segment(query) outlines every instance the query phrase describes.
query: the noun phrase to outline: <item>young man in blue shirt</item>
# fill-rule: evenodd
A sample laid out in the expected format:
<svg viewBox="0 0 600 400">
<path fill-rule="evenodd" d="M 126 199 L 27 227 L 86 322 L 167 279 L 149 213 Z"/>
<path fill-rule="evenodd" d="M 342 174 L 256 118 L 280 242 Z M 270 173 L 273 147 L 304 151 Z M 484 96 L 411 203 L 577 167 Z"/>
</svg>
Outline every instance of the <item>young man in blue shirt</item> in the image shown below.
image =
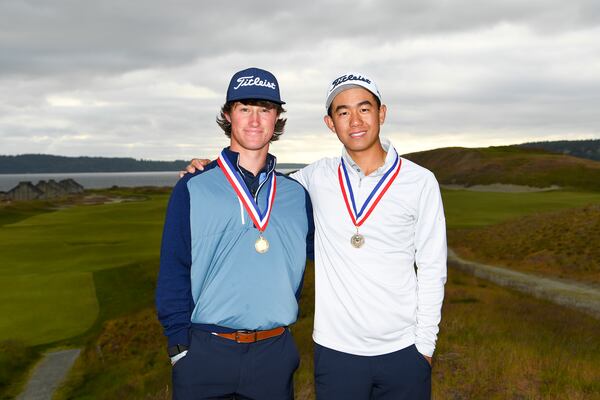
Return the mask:
<svg viewBox="0 0 600 400">
<path fill-rule="evenodd" d="M 173 366 L 173 398 L 180 400 L 213 399 L 293 399 L 292 375 L 299 365 L 299 356 L 288 327 L 296 321 L 307 252 L 311 249 L 312 217 L 309 197 L 300 184 L 275 171 L 276 158 L 268 153 L 270 142 L 282 135 L 285 122 L 278 82 L 270 72 L 255 67 L 238 72 L 231 78 L 225 103 L 217 122 L 230 139 L 230 146 L 224 149 L 216 160 L 197 173 L 187 175 L 174 186 L 167 210 L 161 250 L 160 270 L 156 292 L 157 313 L 168 339 L 168 350 Z"/>
</svg>

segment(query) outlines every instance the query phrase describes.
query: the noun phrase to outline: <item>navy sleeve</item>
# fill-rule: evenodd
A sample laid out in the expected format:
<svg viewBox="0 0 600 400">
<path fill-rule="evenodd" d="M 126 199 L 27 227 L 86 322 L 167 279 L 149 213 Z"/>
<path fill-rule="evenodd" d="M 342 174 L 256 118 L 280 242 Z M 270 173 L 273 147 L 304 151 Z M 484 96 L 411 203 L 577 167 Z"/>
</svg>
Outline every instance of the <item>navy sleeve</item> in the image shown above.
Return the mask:
<svg viewBox="0 0 600 400">
<path fill-rule="evenodd" d="M 306 246 L 307 258 L 314 261 L 314 225 L 312 205 L 310 197 L 308 191 L 304 190 L 305 194 L 306 202 L 306 209 L 308 224 L 308 230 L 306 240 Z"/>
<path fill-rule="evenodd" d="M 164 329 L 164 333 L 168 338 L 168 345 L 173 346 L 178 344 L 189 345 L 189 329 L 191 325 L 191 316 L 194 306 L 191 290 L 190 272 L 191 268 L 190 198 L 187 182 L 189 178 L 184 177 L 178 181 L 174 188 L 170 198 L 167 210 L 163 233 L 160 260 L 160 268 L 156 291 L 156 306 L 159 319 Z"/>
</svg>

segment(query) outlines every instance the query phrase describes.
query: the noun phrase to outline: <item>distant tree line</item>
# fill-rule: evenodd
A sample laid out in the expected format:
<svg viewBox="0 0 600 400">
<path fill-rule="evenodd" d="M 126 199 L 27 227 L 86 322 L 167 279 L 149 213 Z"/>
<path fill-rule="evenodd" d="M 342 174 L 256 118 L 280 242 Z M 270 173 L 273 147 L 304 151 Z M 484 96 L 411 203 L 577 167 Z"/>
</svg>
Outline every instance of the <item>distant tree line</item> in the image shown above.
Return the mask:
<svg viewBox="0 0 600 400">
<path fill-rule="evenodd" d="M 133 172 L 156 171 L 178 171 L 183 169 L 189 162 L 184 160 L 166 161 L 138 160 L 131 158 L 89 157 L 70 157 L 41 154 L 26 154 L 17 156 L 5 155 L 0 155 L 0 173 L 8 174 L 31 173 L 73 173 L 96 172 Z M 294 164 L 278 163 L 278 169 L 299 169 L 307 164 Z"/>
<path fill-rule="evenodd" d="M 521 147 L 543 149 L 551 152 L 574 156 L 577 157 L 600 161 L 600 139 L 594 139 L 590 140 L 573 140 L 553 141 L 531 142 L 517 145 Z"/>
<path fill-rule="evenodd" d="M 189 163 L 183 160 L 169 161 L 162 161 L 138 160 L 130 158 L 86 157 L 70 157 L 40 154 L 23 154 L 25 155 L 10 156 L 0 155 L 0 173 L 57 173 L 102 172 L 131 172 L 154 171 L 176 171 L 182 169 Z"/>
</svg>

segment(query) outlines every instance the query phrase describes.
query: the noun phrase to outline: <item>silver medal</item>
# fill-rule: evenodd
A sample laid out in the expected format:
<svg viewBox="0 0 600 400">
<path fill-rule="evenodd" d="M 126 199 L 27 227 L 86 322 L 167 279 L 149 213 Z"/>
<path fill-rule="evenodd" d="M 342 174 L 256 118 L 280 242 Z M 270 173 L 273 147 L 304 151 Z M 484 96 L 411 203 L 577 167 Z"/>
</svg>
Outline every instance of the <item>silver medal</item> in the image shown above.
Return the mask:
<svg viewBox="0 0 600 400">
<path fill-rule="evenodd" d="M 343 156 L 338 167 L 338 180 L 347 211 L 353 224 L 356 228 L 356 233 L 350 237 L 350 244 L 355 248 L 361 248 L 365 242 L 365 237 L 358 232 L 359 227 L 365 222 L 394 181 L 400 171 L 402 161 L 396 152 L 394 151 L 396 157 L 393 164 L 386 172 L 377 184 L 361 207 L 357 208 L 353 193 L 351 181 L 346 168 Z M 380 194 L 375 196 L 376 192 Z"/>
<path fill-rule="evenodd" d="M 256 240 L 255 245 L 255 249 L 258 253 L 262 254 L 267 252 L 269 248 L 269 242 L 262 235 Z"/>
<path fill-rule="evenodd" d="M 365 241 L 364 236 L 360 234 L 358 232 L 352 236 L 350 240 L 351 245 L 356 248 L 359 248 L 363 246 Z"/>
</svg>

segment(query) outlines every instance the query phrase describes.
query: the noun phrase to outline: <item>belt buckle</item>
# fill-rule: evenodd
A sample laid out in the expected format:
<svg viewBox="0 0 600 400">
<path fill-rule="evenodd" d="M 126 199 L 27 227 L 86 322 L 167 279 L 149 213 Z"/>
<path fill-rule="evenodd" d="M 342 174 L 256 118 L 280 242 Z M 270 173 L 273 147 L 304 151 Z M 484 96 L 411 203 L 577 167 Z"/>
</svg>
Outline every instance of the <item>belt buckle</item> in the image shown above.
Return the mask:
<svg viewBox="0 0 600 400">
<path fill-rule="evenodd" d="M 257 331 L 247 331 L 241 330 L 243 331 L 236 331 L 235 334 L 235 339 L 236 343 L 247 343 L 245 342 L 241 342 L 239 338 L 240 338 L 240 334 L 246 335 L 251 334 L 253 334 L 253 341 L 250 343 L 253 343 L 257 341 Z"/>
</svg>

